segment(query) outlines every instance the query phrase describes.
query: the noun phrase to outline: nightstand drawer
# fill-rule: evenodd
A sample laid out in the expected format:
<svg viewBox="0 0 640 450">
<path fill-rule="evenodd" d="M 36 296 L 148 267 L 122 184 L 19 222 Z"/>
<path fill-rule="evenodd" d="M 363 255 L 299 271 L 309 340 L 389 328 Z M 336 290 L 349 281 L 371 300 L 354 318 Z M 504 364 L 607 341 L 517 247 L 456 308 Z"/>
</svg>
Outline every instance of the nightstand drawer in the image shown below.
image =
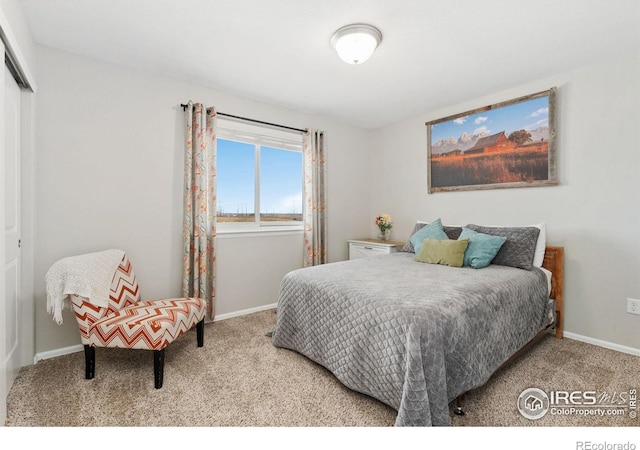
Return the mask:
<svg viewBox="0 0 640 450">
<path fill-rule="evenodd" d="M 387 248 L 383 248 L 375 246 L 359 244 L 354 243 L 350 243 L 349 248 L 349 259 L 355 259 L 373 256 L 380 255 L 388 254 L 390 253 Z"/>
<path fill-rule="evenodd" d="M 402 242 L 392 241 L 379 241 L 372 239 L 363 239 L 359 240 L 349 240 L 349 260 L 389 254 L 392 253 L 397 252 L 403 244 Z"/>
</svg>

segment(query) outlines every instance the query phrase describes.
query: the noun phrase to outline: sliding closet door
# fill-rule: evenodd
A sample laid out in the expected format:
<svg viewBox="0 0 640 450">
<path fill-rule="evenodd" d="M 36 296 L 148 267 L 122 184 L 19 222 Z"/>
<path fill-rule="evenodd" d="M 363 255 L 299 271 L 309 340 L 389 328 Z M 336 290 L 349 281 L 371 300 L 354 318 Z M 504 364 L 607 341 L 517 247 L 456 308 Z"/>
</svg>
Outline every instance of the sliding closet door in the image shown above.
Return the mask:
<svg viewBox="0 0 640 450">
<path fill-rule="evenodd" d="M 3 121 L 2 139 L 3 191 L 4 216 L 1 220 L 4 226 L 4 245 L 3 252 L 4 267 L 3 276 L 4 285 L 0 315 L 0 331 L 3 335 L 0 342 L 4 341 L 1 354 L 2 360 L 2 417 L 6 417 L 6 396 L 20 368 L 20 359 L 21 355 L 20 338 L 21 274 L 21 189 L 20 163 L 21 159 L 21 128 L 20 124 L 21 110 L 21 91 L 14 79 L 5 65 L 3 77 L 3 93 L 1 97 L 3 105 Z"/>
<path fill-rule="evenodd" d="M 0 332 L 0 419 L 3 425 L 6 418 L 6 400 L 8 389 L 6 365 L 6 334 L 3 332 L 6 327 L 6 293 L 5 270 L 0 270 L 0 328 L 3 328 Z M 6 70 L 2 70 L 0 74 L 0 136 L 4 136 L 4 98 Z M 5 185 L 4 180 L 0 183 L 0 200 L 3 206 L 0 210 L 0 229 L 5 230 L 5 210 L 4 206 L 5 190 Z M 4 139 L 0 139 L 0 174 L 4 175 L 5 172 Z M 3 237 L 0 241 L 0 261 L 4 263 L 5 259 L 5 240 Z M 4 45 L 0 40 L 0 54 L 4 54 Z"/>
</svg>

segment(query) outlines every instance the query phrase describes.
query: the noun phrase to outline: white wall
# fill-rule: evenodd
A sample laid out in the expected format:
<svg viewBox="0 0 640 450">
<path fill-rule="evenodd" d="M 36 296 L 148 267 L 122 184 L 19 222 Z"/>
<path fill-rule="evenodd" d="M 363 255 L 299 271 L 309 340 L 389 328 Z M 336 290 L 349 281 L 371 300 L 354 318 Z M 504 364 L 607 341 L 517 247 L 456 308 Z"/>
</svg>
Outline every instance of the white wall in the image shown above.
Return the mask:
<svg viewBox="0 0 640 450">
<path fill-rule="evenodd" d="M 387 174 L 371 180 L 371 214 L 390 213 L 394 220 L 393 239 L 407 239 L 415 220 L 431 220 L 441 217 L 444 224 L 463 225 L 468 223 L 522 225 L 547 222 L 548 244 L 565 246 L 565 330 L 578 335 L 640 350 L 640 316 L 626 314 L 626 297 L 640 298 L 640 206 L 638 202 L 640 185 L 640 58 L 634 54 L 621 61 L 593 66 L 569 73 L 555 75 L 535 83 L 520 86 L 433 112 L 378 130 L 372 158 L 372 173 Z M 557 123 L 559 186 L 553 187 L 454 192 L 427 194 L 427 154 L 425 122 L 548 89 L 557 85 Z M 376 231 L 371 225 L 370 234 Z"/>
<path fill-rule="evenodd" d="M 311 127 L 326 130 L 328 148 L 329 258 L 333 261 L 347 258 L 346 240 L 368 233 L 369 215 L 368 176 L 364 141 L 368 139 L 363 131 L 318 117 L 232 96 L 200 86 L 172 80 L 157 74 L 141 73 L 44 47 L 38 47 L 38 60 L 36 205 L 36 352 L 40 353 L 79 344 L 78 328 L 70 310 L 65 311 L 63 325 L 57 326 L 46 311 L 45 274 L 53 262 L 65 256 L 115 247 L 124 249 L 132 260 L 144 298 L 179 296 L 181 283 L 181 239 L 183 164 L 183 112 L 180 104 L 192 100 L 215 106 L 219 111 L 300 128 Z M 285 273 L 302 265 L 302 235 L 219 238 L 217 246 L 217 315 L 276 303 L 280 280 Z"/>
<path fill-rule="evenodd" d="M 566 247 L 566 330 L 571 333 L 640 349 L 640 318 L 625 313 L 626 297 L 640 298 L 637 276 L 640 271 L 640 211 L 638 207 L 640 156 L 640 62 L 637 56 L 562 74 L 439 110 L 369 133 L 322 118 L 241 98 L 200 86 L 171 80 L 161 75 L 137 72 L 38 46 L 36 217 L 36 352 L 44 352 L 79 343 L 74 317 L 66 310 L 62 327 L 54 324 L 45 309 L 44 273 L 57 258 L 107 247 L 124 247 L 132 259 L 146 298 L 180 294 L 181 257 L 182 111 L 179 105 L 191 99 L 215 105 L 217 110 L 302 128 L 311 127 L 327 130 L 329 210 L 329 260 L 335 261 L 347 258 L 346 239 L 375 235 L 374 215 L 390 213 L 394 220 L 393 239 L 406 240 L 415 220 L 441 218 L 448 224 L 482 223 L 515 224 L 548 223 L 548 243 Z M 552 187 L 427 194 L 425 122 L 485 105 L 544 90 L 557 85 L 559 187 Z M 223 237 L 218 241 L 218 315 L 276 303 L 280 276 L 301 264 L 301 235 L 258 237 Z"/>
</svg>

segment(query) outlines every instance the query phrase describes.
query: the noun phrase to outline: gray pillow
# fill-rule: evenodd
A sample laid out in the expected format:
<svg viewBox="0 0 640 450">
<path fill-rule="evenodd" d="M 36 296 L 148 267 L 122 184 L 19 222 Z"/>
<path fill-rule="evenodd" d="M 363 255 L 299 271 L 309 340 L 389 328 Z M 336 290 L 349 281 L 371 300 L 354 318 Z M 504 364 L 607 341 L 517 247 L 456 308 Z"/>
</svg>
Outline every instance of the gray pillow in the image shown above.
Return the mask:
<svg viewBox="0 0 640 450">
<path fill-rule="evenodd" d="M 448 238 L 452 240 L 457 240 L 460 235 L 462 231 L 462 227 L 449 226 L 443 225 L 443 229 Z M 401 250 L 402 252 L 406 252 L 415 253 L 415 250 L 409 238 Z M 414 227 L 410 235 L 410 237 L 412 236 L 419 230 L 426 225 L 428 225 L 428 223 L 417 222 Z"/>
<path fill-rule="evenodd" d="M 540 230 L 538 227 L 493 227 L 470 224 L 465 228 L 481 233 L 497 236 L 501 236 L 507 238 L 492 262 L 492 264 L 507 266 L 529 270 L 533 267 L 533 261 L 535 253 L 537 240 Z"/>
<path fill-rule="evenodd" d="M 412 236 L 419 230 L 426 225 L 428 224 L 424 223 L 418 223 L 420 222 L 416 223 L 405 244 L 401 250 L 402 252 L 406 252 L 415 253 L 415 250 L 411 241 L 410 238 Z"/>
<path fill-rule="evenodd" d="M 457 240 L 461 234 L 462 232 L 462 227 L 450 226 L 443 226 L 443 228 L 449 239 L 453 240 Z"/>
</svg>

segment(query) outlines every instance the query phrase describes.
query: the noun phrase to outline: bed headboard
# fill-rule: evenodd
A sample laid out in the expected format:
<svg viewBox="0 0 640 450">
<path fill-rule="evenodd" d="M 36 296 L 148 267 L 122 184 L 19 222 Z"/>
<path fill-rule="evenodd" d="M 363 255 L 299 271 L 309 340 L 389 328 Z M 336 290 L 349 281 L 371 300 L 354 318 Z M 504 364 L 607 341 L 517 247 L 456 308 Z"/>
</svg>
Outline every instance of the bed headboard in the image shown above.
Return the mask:
<svg viewBox="0 0 640 450">
<path fill-rule="evenodd" d="M 551 282 L 551 289 L 550 298 L 555 299 L 556 309 L 556 325 L 555 323 L 556 338 L 563 339 L 563 300 L 564 278 L 564 247 L 552 246 L 546 246 L 544 260 L 542 266 L 552 273 Z"/>
</svg>

